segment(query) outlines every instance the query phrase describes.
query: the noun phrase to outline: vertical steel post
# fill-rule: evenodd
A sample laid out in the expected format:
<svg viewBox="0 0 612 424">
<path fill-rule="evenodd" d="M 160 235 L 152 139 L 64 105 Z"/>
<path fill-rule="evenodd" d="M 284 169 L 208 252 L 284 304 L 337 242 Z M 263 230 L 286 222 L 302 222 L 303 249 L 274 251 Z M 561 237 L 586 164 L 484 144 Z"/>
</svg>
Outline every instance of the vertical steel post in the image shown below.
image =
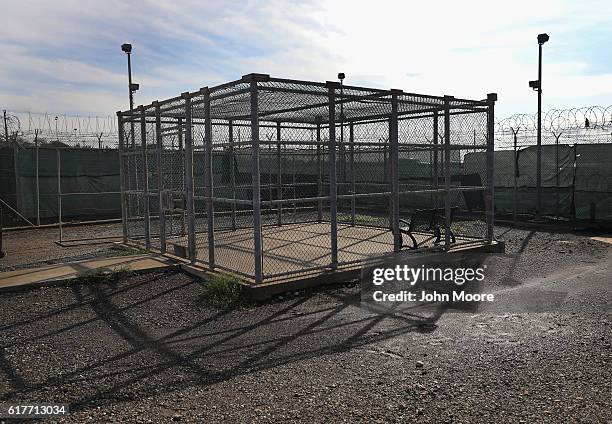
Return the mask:
<svg viewBox="0 0 612 424">
<path fill-rule="evenodd" d="M 444 200 L 445 214 L 444 228 L 445 234 L 445 249 L 449 250 L 451 241 L 450 237 L 451 215 L 451 193 L 450 189 L 451 185 L 451 150 L 450 111 L 450 100 L 454 97 L 450 96 L 444 96 L 444 132 L 445 130 L 444 139 L 444 166 L 445 188 L 445 202 Z"/>
<path fill-rule="evenodd" d="M 487 185 L 485 198 L 486 202 L 486 239 L 487 243 L 492 243 L 494 236 L 494 108 L 497 97 L 497 93 L 489 93 L 487 96 L 488 109 L 487 114 Z"/>
<path fill-rule="evenodd" d="M 6 255 L 6 253 L 3 248 L 3 212 L 1 204 L 0 205 L 0 258 L 4 258 Z"/>
<path fill-rule="evenodd" d="M 208 254 L 209 268 L 215 269 L 215 252 L 214 229 L 214 215 L 213 192 L 213 183 L 212 160 L 213 153 L 212 144 L 212 128 L 211 111 L 210 92 L 207 86 L 200 91 L 203 95 L 204 107 L 205 131 L 204 162 L 205 160 L 205 179 L 204 184 L 206 200 L 207 218 Z"/>
<path fill-rule="evenodd" d="M 403 91 L 399 90 L 391 90 L 391 114 L 389 124 L 390 160 L 391 182 L 391 199 L 392 211 L 391 216 L 392 220 L 391 224 L 393 233 L 394 245 L 394 252 L 399 252 L 401 249 L 402 237 L 399 231 L 399 156 L 398 123 L 398 95 Z"/>
<path fill-rule="evenodd" d="M 439 184 L 438 177 L 439 172 L 438 170 L 438 166 L 440 162 L 438 147 L 439 132 L 438 127 L 439 120 L 438 115 L 438 110 L 434 110 L 433 117 L 433 150 L 433 180 L 432 182 L 433 188 L 437 189 Z M 438 193 L 434 193 L 433 202 L 433 207 L 436 208 L 438 207 L 438 199 L 439 197 Z"/>
<path fill-rule="evenodd" d="M 230 154 L 229 166 L 230 176 L 230 185 L 232 193 L 233 202 L 231 212 L 231 221 L 232 229 L 236 231 L 236 191 L 235 168 L 235 155 L 234 148 L 233 125 L 233 121 L 229 119 L 228 124 L 229 152 Z"/>
<path fill-rule="evenodd" d="M 272 172 L 271 165 L 268 165 L 267 169 L 268 181 L 267 185 L 268 189 L 268 201 L 269 199 L 268 207 L 270 214 L 274 211 L 275 206 L 272 202 L 272 201 L 274 197 L 274 190 L 272 182 Z M 267 150 L 270 150 L 271 144 L 272 146 L 272 141 L 270 137 L 269 139 L 268 137 Z M 267 154 L 270 158 L 270 163 L 272 159 L 272 154 Z"/>
<path fill-rule="evenodd" d="M 542 44 L 538 43 L 539 50 L 538 63 L 538 86 L 537 90 L 538 100 L 537 125 L 536 170 L 536 218 L 539 219 L 541 214 L 541 193 L 542 171 L 542 156 L 541 133 L 541 112 L 542 90 Z"/>
<path fill-rule="evenodd" d="M 281 123 L 277 122 L 276 130 L 277 150 L 277 196 L 278 200 L 282 201 L 283 197 L 282 188 L 282 168 L 281 145 Z M 282 225 L 282 203 L 280 202 L 278 203 L 277 218 L 277 225 L 280 226 Z"/>
<path fill-rule="evenodd" d="M 19 145 L 17 141 L 17 132 L 14 132 L 13 146 L 14 160 L 13 158 L 14 163 L 15 189 L 16 196 L 15 201 L 15 208 L 19 211 L 23 211 L 22 205 L 21 180 L 19 161 Z"/>
<path fill-rule="evenodd" d="M 296 163 L 296 156 L 298 155 L 292 155 L 292 183 L 291 185 L 293 189 L 293 199 L 297 199 L 296 178 L 296 172 L 297 168 Z M 298 204 L 298 203 L 294 202 L 293 205 L 293 210 L 294 218 L 297 212 Z"/>
<path fill-rule="evenodd" d="M 321 199 L 320 199 L 323 195 L 323 162 L 322 157 L 321 134 L 321 117 L 317 115 L 316 120 L 316 130 L 317 152 L 317 188 L 318 192 L 317 196 L 319 197 L 318 204 L 318 222 L 321 223 L 322 221 L 323 203 Z"/>
<path fill-rule="evenodd" d="M 337 142 L 338 152 L 338 159 L 337 170 L 339 175 L 338 182 L 338 194 L 342 195 L 346 194 L 346 154 L 345 145 L 343 137 L 344 124 L 341 117 L 340 124 L 340 136 Z M 342 111 L 339 116 L 342 117 Z"/>
<path fill-rule="evenodd" d="M 385 171 L 386 177 L 385 182 L 386 187 L 385 187 L 388 192 L 393 193 L 392 163 L 391 155 L 392 155 L 391 141 L 392 123 L 392 118 L 393 117 L 389 116 L 387 121 L 388 129 L 388 133 L 387 142 L 384 147 L 385 151 Z M 393 216 L 393 194 L 389 196 L 388 208 L 389 230 L 393 232 L 394 231 L 393 224 L 394 221 Z M 387 154 L 389 155 L 387 160 Z"/>
<path fill-rule="evenodd" d="M 354 123 L 351 121 L 349 125 L 349 131 L 350 155 L 351 179 L 351 191 L 352 195 L 351 200 L 351 226 L 355 227 L 356 204 L 356 200 L 355 196 L 356 192 L 355 167 L 354 154 Z"/>
<path fill-rule="evenodd" d="M 388 171 L 387 146 L 386 141 L 383 137 L 382 141 L 386 142 L 385 143 L 382 148 L 383 154 L 383 183 L 386 185 L 388 182 L 388 176 L 389 178 Z"/>
<path fill-rule="evenodd" d="M 57 191 L 58 213 L 58 218 L 59 238 L 59 242 L 62 243 L 63 239 L 62 214 L 62 202 L 61 179 L 61 153 L 59 147 L 56 151 L 56 157 L 57 179 Z"/>
<path fill-rule="evenodd" d="M 340 141 L 339 145 L 340 161 L 340 175 L 341 177 L 340 194 L 346 194 L 346 153 L 344 135 L 345 118 L 344 115 L 344 102 L 343 79 L 340 79 Z"/>
<path fill-rule="evenodd" d="M 155 116 L 156 150 L 157 166 L 158 172 L 157 176 L 158 196 L 158 203 L 159 227 L 160 251 L 162 254 L 166 253 L 166 220 L 165 213 L 164 190 L 164 174 L 163 159 L 164 155 L 163 150 L 163 145 L 161 119 L 161 112 L 159 104 L 156 100 L 153 104 L 155 108 Z M 169 171 L 174 172 L 174 169 Z"/>
<path fill-rule="evenodd" d="M 520 127 L 516 129 L 516 132 L 512 127 L 511 130 L 513 133 L 513 194 L 513 224 L 516 225 L 517 221 L 517 186 L 518 168 L 517 145 L 517 135 Z"/>
<path fill-rule="evenodd" d="M 13 151 L 13 167 L 15 182 L 15 207 L 19 212 L 21 209 L 20 205 L 21 203 L 20 176 L 19 173 L 19 164 L 18 151 L 17 134 L 18 133 L 14 132 L 14 137 L 12 145 Z M 6 110 L 3 111 L 4 124 L 5 140 L 8 147 L 9 145 L 8 120 Z"/>
<path fill-rule="evenodd" d="M 194 193 L 193 170 L 193 153 L 192 130 L 191 99 L 190 94 L 187 92 L 182 94 L 185 104 L 185 180 L 187 199 L 186 205 L 187 213 L 187 225 L 188 247 L 188 257 L 191 262 L 195 262 L 196 258 L 195 220 L 194 209 Z"/>
<path fill-rule="evenodd" d="M 251 75 L 247 77 L 250 84 L 251 134 L 252 146 L 252 167 L 253 203 L 253 219 L 254 241 L 254 258 L 255 282 L 260 284 L 263 280 L 263 274 L 262 263 L 263 259 L 262 242 L 261 213 L 260 171 L 259 154 L 260 147 L 259 142 L 258 91 L 257 78 L 255 75 Z"/>
<path fill-rule="evenodd" d="M 9 137 L 7 119 L 7 115 L 6 110 L 3 110 L 3 121 L 4 125 L 5 141 L 8 146 L 9 143 Z M 57 127 L 57 123 L 56 121 L 56 125 Z"/>
<path fill-rule="evenodd" d="M 39 129 L 35 129 L 35 179 L 36 201 L 36 220 L 37 226 L 40 226 L 40 196 L 39 173 L 39 152 L 38 133 Z"/>
<path fill-rule="evenodd" d="M 187 168 L 186 156 L 184 147 L 183 138 L 183 119 L 179 117 L 177 120 L 178 132 L 178 155 L 182 165 L 183 169 Z M 185 187 L 186 185 L 185 176 L 186 178 L 186 172 L 182 172 L 181 178 L 182 190 L 183 194 L 182 195 L 181 228 L 181 235 L 185 235 L 185 225 L 186 197 Z M 173 148 L 174 151 L 174 145 Z M 174 204 L 173 207 L 174 210 Z"/>
<path fill-rule="evenodd" d="M 128 82 L 129 96 L 130 112 L 133 113 L 134 109 L 133 92 L 132 88 L 133 86 L 132 82 L 131 61 L 131 48 L 130 51 L 126 51 L 127 55 L 128 63 Z M 134 121 L 132 118 L 131 123 L 131 128 L 132 148 L 135 149 L 135 140 Z"/>
<path fill-rule="evenodd" d="M 330 191 L 329 198 L 330 202 L 331 240 L 331 269 L 336 271 L 338 263 L 337 222 L 337 187 L 336 164 L 336 156 L 335 111 L 336 105 L 335 90 L 341 84 L 334 82 L 327 82 L 329 101 L 329 169 Z"/>
<path fill-rule="evenodd" d="M 556 172 L 555 176 L 556 184 L 556 188 L 555 192 L 556 196 L 556 204 L 555 208 L 556 220 L 559 220 L 560 195 L 559 192 L 559 139 L 562 134 L 553 134 L 556 140 L 555 145 L 555 156 Z"/>
<path fill-rule="evenodd" d="M 124 136 L 125 138 L 123 115 L 122 117 L 121 112 L 117 112 L 118 122 L 118 133 L 119 143 L 118 147 L 119 165 L 120 170 L 119 174 L 120 188 L 120 199 L 122 223 L 122 231 L 123 243 L 127 243 L 128 238 L 127 215 L 126 180 L 124 149 Z"/>
<path fill-rule="evenodd" d="M 20 205 L 21 195 L 20 184 L 18 151 L 17 136 L 15 131 L 15 136 L 12 144 L 13 150 L 13 167 L 15 182 L 15 208 L 19 211 L 21 210 Z M 9 145 L 8 120 L 7 115 L 7 111 L 3 110 L 4 128 L 5 136 L 5 140 L 8 147 Z"/>
<path fill-rule="evenodd" d="M 140 125 L 142 157 L 142 163 L 143 187 L 144 215 L 145 246 L 148 251 L 151 247 L 150 226 L 150 203 L 148 187 L 149 187 L 148 180 L 148 151 L 147 146 L 146 123 L 146 116 L 144 106 L 140 105 L 139 108 L 140 116 L 141 120 Z"/>
<path fill-rule="evenodd" d="M 433 179 L 432 183 L 434 189 L 437 189 L 439 184 L 439 173 L 438 169 L 439 163 L 439 152 L 438 148 L 439 134 L 439 124 L 438 109 L 433 112 L 433 150 Z M 436 208 L 438 207 L 439 194 L 437 192 L 433 194 L 433 207 Z"/>
</svg>

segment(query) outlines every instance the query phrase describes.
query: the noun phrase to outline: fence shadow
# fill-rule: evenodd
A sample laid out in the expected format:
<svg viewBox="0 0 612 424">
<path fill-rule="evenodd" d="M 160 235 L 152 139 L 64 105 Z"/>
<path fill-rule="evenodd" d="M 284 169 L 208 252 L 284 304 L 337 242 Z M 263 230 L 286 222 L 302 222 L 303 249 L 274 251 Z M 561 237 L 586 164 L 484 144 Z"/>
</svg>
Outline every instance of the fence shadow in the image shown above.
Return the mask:
<svg viewBox="0 0 612 424">
<path fill-rule="evenodd" d="M 35 360 L 30 356 L 21 358 L 19 367 L 4 355 L 0 357 L 0 371 L 10 390 L 0 396 L 1 401 L 32 398 L 40 391 L 66 394 L 73 411 L 91 406 L 175 391 L 194 386 L 208 386 L 242 375 L 249 374 L 336 352 L 359 348 L 413 331 L 424 332 L 435 331 L 435 323 L 446 310 L 441 306 L 432 317 L 404 312 L 379 314 L 360 309 L 360 296 L 356 289 L 337 289 L 317 292 L 280 303 L 271 303 L 244 311 L 215 311 L 198 302 L 202 292 L 198 282 L 181 277 L 172 284 L 164 283 L 162 275 L 134 281 L 71 287 L 73 301 L 61 307 L 8 323 L 1 328 L 11 335 L 35 331 L 35 336 L 22 338 L 10 337 L 1 346 L 3 352 L 41 343 L 54 345 L 57 351 L 45 359 L 62 370 L 55 375 L 27 378 L 17 370 L 28 366 L 27 362 Z M 158 326 L 146 319 L 151 314 L 159 316 L 177 316 L 184 302 L 199 310 L 195 317 L 171 319 L 166 326 Z M 72 340 L 75 336 L 93 359 L 85 362 L 71 360 L 72 352 L 61 340 Z M 87 385 L 82 391 L 69 390 L 82 381 L 96 381 L 95 386 Z M 319 296 L 326 296 L 326 302 L 316 301 Z M 68 324 L 52 325 L 67 320 Z"/>
</svg>

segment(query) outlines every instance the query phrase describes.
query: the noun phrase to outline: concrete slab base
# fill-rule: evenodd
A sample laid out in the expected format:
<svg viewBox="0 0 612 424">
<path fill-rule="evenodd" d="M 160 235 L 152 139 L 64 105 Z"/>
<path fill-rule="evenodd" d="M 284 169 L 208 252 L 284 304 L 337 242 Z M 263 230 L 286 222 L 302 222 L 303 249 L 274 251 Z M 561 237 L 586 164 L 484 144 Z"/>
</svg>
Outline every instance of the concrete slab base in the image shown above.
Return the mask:
<svg viewBox="0 0 612 424">
<path fill-rule="evenodd" d="M 93 259 L 45 266 L 37 268 L 23 269 L 0 273 L 0 291 L 9 291 L 32 286 L 48 285 L 52 283 L 73 279 L 94 273 L 115 272 L 125 270 L 133 272 L 147 272 L 174 268 L 179 265 L 170 259 L 154 255 L 145 254 L 143 255 L 123 256 L 100 259 Z"/>
<path fill-rule="evenodd" d="M 351 281 L 359 278 L 364 264 L 359 263 L 339 267 L 336 271 L 328 270 L 321 270 L 302 273 L 272 280 L 257 284 L 252 280 L 242 278 L 243 286 L 247 296 L 253 300 L 260 301 L 283 293 L 322 286 Z M 447 252 L 441 249 L 438 250 L 439 254 L 450 255 L 468 252 L 473 253 L 505 253 L 505 245 L 503 241 L 496 241 L 490 244 L 476 244 L 459 246 L 451 249 Z M 212 271 L 199 264 L 182 264 L 180 267 L 182 271 L 202 279 L 208 279 L 215 275 L 228 273 L 216 270 Z M 391 253 L 376 260 L 367 262 L 367 266 L 374 266 L 378 263 L 382 263 L 396 255 Z"/>
</svg>

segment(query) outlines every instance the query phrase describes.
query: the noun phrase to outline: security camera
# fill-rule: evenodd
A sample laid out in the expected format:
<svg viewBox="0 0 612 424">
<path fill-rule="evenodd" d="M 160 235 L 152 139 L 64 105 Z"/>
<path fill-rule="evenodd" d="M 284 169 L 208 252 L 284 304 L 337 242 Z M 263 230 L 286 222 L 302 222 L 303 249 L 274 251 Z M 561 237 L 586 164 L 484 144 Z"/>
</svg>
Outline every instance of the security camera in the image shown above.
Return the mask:
<svg viewBox="0 0 612 424">
<path fill-rule="evenodd" d="M 338 73 L 338 79 L 341 80 L 345 79 L 345 74 L 343 73 Z"/>
<path fill-rule="evenodd" d="M 129 89 L 130 87 L 130 90 L 134 92 L 138 90 L 139 88 L 139 84 L 137 83 L 131 83 Z"/>
<path fill-rule="evenodd" d="M 540 88 L 540 81 L 538 80 L 531 80 L 533 81 L 529 81 L 529 87 L 533 89 L 534 90 L 536 90 Z"/>
<path fill-rule="evenodd" d="M 121 47 L 122 51 L 126 53 L 131 53 L 132 49 L 132 45 L 128 43 L 125 43 L 121 45 Z"/>
<path fill-rule="evenodd" d="M 549 41 L 549 37 L 548 34 L 544 33 L 537 35 L 538 44 L 542 45 L 548 41 Z"/>
</svg>

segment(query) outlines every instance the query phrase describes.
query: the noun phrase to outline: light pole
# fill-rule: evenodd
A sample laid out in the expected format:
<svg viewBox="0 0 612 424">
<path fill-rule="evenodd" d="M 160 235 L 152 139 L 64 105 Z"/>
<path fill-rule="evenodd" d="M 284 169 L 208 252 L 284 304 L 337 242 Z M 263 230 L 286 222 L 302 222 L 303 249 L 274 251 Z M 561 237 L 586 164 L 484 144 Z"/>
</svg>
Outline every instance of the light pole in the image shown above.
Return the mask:
<svg viewBox="0 0 612 424">
<path fill-rule="evenodd" d="M 542 86 L 542 45 L 546 43 L 549 39 L 549 37 L 545 32 L 537 36 L 539 56 L 538 57 L 538 79 L 534 81 L 529 81 L 529 85 L 532 89 L 537 90 L 538 96 L 537 128 L 537 149 L 536 172 L 536 218 L 540 218 L 541 212 L 541 199 L 542 163 L 541 126 L 541 108 Z"/>
<path fill-rule="evenodd" d="M 129 103 L 130 111 L 134 110 L 133 93 L 139 89 L 139 84 L 132 82 L 131 63 L 131 59 L 132 45 L 128 43 L 121 44 L 121 50 L 127 54 L 128 74 Z M 131 116 L 130 120 L 131 122 L 131 128 L 132 148 L 136 147 L 135 146 L 134 129 L 134 122 Z"/>
</svg>

